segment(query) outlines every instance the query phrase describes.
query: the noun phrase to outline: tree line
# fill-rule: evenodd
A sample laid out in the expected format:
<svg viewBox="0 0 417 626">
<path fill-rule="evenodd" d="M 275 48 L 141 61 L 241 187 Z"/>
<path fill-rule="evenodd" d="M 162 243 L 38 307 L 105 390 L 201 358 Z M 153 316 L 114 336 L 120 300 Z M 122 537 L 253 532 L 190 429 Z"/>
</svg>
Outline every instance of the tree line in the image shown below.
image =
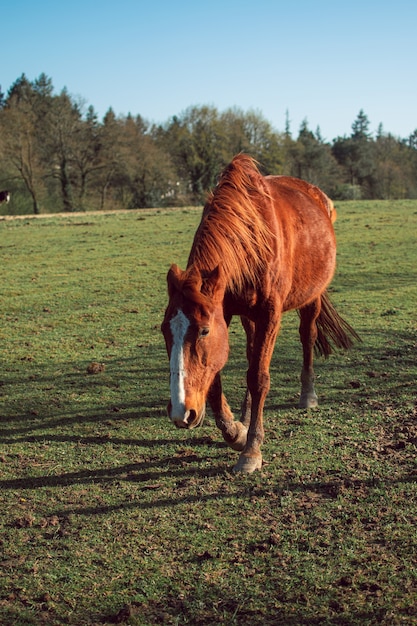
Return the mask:
<svg viewBox="0 0 417 626">
<path fill-rule="evenodd" d="M 282 174 L 299 177 L 319 186 L 334 199 L 388 199 L 417 197 L 417 129 L 406 138 L 399 138 L 385 132 L 381 124 L 374 136 L 367 116 L 362 109 L 353 123 L 350 136 L 338 137 L 331 142 L 323 140 L 319 129 L 311 131 L 305 119 L 294 139 L 288 118 L 283 132 L 279 132 L 258 112 L 233 108 L 220 112 L 213 106 L 194 106 L 160 124 L 150 123 L 138 115 L 116 116 L 111 107 L 100 121 L 93 107 L 70 95 L 66 89 L 56 94 L 50 77 L 43 74 L 31 82 L 23 73 L 4 95 L 0 90 L 0 188 L 11 191 L 14 213 L 43 212 L 196 205 L 203 203 L 207 193 L 215 184 L 219 173 L 236 153 L 245 152 L 257 159 L 264 174 Z"/>
</svg>

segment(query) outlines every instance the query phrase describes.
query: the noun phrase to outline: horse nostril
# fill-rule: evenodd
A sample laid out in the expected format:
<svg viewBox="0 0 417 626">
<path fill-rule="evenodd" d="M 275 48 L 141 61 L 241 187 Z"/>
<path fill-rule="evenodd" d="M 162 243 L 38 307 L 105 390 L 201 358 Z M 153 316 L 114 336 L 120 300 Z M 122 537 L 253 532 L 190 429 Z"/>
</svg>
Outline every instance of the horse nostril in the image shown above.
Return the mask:
<svg viewBox="0 0 417 626">
<path fill-rule="evenodd" d="M 187 410 L 184 417 L 184 420 L 183 420 L 187 426 L 191 426 L 194 422 L 196 420 L 197 414 L 195 410 L 191 409 L 189 410 Z"/>
<path fill-rule="evenodd" d="M 204 411 L 201 415 L 195 409 L 187 409 L 183 414 L 183 416 L 179 417 L 171 417 L 172 422 L 174 423 L 177 428 L 190 429 L 194 428 L 200 424 L 204 415 Z"/>
</svg>

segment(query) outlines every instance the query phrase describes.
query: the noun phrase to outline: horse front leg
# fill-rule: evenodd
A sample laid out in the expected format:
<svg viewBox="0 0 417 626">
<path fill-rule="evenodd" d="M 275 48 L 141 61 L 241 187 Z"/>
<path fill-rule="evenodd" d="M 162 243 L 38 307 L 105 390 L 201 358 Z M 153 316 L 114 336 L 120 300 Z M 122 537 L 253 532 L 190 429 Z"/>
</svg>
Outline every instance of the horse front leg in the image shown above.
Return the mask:
<svg viewBox="0 0 417 626">
<path fill-rule="evenodd" d="M 247 426 L 235 420 L 232 412 L 222 391 L 222 385 L 220 373 L 218 373 L 210 388 L 208 395 L 208 400 L 214 415 L 217 427 L 221 430 L 224 439 L 229 446 L 233 449 L 239 451 L 244 449 L 247 439 Z"/>
<path fill-rule="evenodd" d="M 247 384 L 251 407 L 251 416 L 246 445 L 233 469 L 235 472 L 250 473 L 262 467 L 262 461 L 261 446 L 264 439 L 263 416 L 263 409 L 266 397 L 270 388 L 270 376 L 269 369 L 276 338 L 279 331 L 281 313 L 271 306 L 270 310 L 261 313 L 259 322 L 255 325 L 249 367 L 247 374 Z"/>
<path fill-rule="evenodd" d="M 300 309 L 300 323 L 299 332 L 303 350 L 303 364 L 301 374 L 301 391 L 299 403 L 299 408 L 313 408 L 318 406 L 318 399 L 314 387 L 315 376 L 313 366 L 313 361 L 314 347 L 318 333 L 316 324 L 316 320 L 320 313 L 320 300 L 317 300 L 312 303 Z"/>
<path fill-rule="evenodd" d="M 246 334 L 246 356 L 249 365 L 251 363 L 255 330 L 255 323 L 247 317 L 241 316 L 241 322 Z M 247 387 L 241 410 L 241 421 L 247 430 L 250 424 L 251 419 L 252 401 L 251 394 L 248 387 Z"/>
</svg>

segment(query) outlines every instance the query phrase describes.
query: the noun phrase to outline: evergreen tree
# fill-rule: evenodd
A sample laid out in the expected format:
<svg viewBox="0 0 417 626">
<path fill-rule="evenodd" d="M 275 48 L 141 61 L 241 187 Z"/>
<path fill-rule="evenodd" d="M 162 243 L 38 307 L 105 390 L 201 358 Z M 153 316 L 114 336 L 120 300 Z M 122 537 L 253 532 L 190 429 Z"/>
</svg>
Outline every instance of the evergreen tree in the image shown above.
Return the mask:
<svg viewBox="0 0 417 626">
<path fill-rule="evenodd" d="M 374 143 L 369 132 L 369 121 L 362 109 L 352 125 L 352 135 L 348 138 L 343 138 L 339 137 L 333 142 L 332 152 L 336 159 L 343 168 L 345 173 L 345 181 L 348 185 L 351 193 L 350 197 L 354 198 L 358 196 L 357 189 L 360 189 L 360 196 L 368 198 L 376 197 L 375 160 Z"/>
<path fill-rule="evenodd" d="M 369 140 L 370 138 L 369 128 L 370 124 L 368 118 L 361 108 L 356 119 L 352 125 L 352 131 L 351 138 L 356 141 Z"/>
</svg>

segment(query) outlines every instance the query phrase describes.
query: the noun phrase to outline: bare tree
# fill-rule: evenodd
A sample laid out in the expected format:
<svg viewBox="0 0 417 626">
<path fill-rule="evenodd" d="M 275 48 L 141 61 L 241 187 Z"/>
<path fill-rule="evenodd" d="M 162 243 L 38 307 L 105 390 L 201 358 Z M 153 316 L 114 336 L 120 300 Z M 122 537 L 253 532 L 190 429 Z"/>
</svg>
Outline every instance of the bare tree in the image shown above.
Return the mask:
<svg viewBox="0 0 417 626">
<path fill-rule="evenodd" d="M 36 137 L 36 116 L 34 108 L 34 98 L 27 83 L 23 80 L 21 85 L 22 89 L 16 89 L 12 91 L 6 105 L 0 112 L 0 132 L 3 158 L 23 182 L 31 197 L 34 214 L 40 213 L 40 200 L 44 191 L 43 172 L 40 160 Z"/>
</svg>

